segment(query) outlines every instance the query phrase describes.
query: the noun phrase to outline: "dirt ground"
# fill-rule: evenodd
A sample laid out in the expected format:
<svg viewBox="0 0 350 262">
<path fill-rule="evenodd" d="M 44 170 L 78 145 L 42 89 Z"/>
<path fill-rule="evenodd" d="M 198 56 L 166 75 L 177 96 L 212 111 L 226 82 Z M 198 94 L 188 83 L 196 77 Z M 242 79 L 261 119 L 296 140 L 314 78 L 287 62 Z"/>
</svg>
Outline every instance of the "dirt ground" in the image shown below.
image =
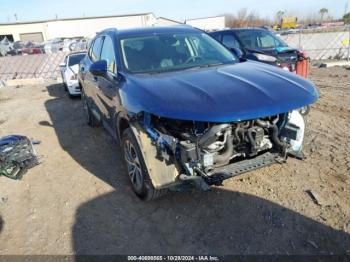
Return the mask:
<svg viewBox="0 0 350 262">
<path fill-rule="evenodd" d="M 0 176 L 0 254 L 214 254 L 218 255 L 231 254 L 350 254 L 350 71 L 342 68 L 313 69 L 311 78 L 321 91 L 321 99 L 313 106 L 308 119 L 308 127 L 304 152 L 308 159 L 304 161 L 289 159 L 287 164 L 272 166 L 224 181 L 224 187 L 215 187 L 209 192 L 182 192 L 172 193 L 154 202 L 145 203 L 138 200 L 131 190 L 122 162 L 118 144 L 101 128 L 93 129 L 84 123 L 80 99 L 69 99 L 60 84 L 54 84 L 0 88 L 0 137 L 9 134 L 21 134 L 42 141 L 40 145 L 35 146 L 42 163 L 32 169 L 19 182 Z M 309 189 L 317 198 L 318 204 L 307 193 Z"/>
</svg>

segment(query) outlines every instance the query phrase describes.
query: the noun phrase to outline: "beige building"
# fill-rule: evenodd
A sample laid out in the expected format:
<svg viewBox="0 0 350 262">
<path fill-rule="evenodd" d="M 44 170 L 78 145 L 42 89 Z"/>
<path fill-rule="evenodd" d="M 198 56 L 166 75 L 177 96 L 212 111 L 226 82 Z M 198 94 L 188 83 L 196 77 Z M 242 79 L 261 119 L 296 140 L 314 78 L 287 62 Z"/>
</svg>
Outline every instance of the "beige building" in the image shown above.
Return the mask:
<svg viewBox="0 0 350 262">
<path fill-rule="evenodd" d="M 211 31 L 223 29 L 225 28 L 225 16 L 216 16 L 214 17 L 208 17 L 192 19 L 189 19 L 185 21 L 185 24 L 187 24 L 200 29 L 207 31 Z"/>
<path fill-rule="evenodd" d="M 162 17 L 157 19 L 153 13 L 142 13 L 140 14 L 136 14 L 112 16 L 86 17 L 80 18 L 58 19 L 42 21 L 8 23 L 0 23 L 0 39 L 5 36 L 12 41 L 31 41 L 40 42 L 50 40 L 56 38 L 89 37 L 94 36 L 96 32 L 100 31 L 104 29 L 113 27 L 122 29 L 136 27 L 145 27 L 179 23 Z"/>
</svg>

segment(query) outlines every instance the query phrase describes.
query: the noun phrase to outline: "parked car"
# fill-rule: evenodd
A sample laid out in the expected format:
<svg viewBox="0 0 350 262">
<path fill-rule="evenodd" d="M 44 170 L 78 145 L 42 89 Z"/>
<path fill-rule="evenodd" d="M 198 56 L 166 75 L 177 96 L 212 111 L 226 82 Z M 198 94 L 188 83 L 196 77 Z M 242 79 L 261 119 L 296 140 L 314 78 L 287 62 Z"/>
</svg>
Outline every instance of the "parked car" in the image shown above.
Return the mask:
<svg viewBox="0 0 350 262">
<path fill-rule="evenodd" d="M 21 54 L 24 55 L 41 54 L 45 53 L 44 52 L 44 45 L 42 44 L 29 41 L 27 42 L 25 42 L 24 45 L 21 50 Z"/>
<path fill-rule="evenodd" d="M 21 51 L 24 46 L 24 43 L 21 41 L 17 41 L 13 43 L 12 48 L 6 53 L 9 55 L 18 55 L 22 54 Z"/>
<path fill-rule="evenodd" d="M 42 44 L 29 41 L 17 41 L 15 42 L 14 42 L 11 48 L 7 53 L 9 55 L 25 55 L 40 54 L 44 53 L 44 49 Z"/>
<path fill-rule="evenodd" d="M 237 48 L 242 51 L 244 58 L 278 66 L 289 71 L 294 72 L 296 71 L 296 66 L 299 59 L 305 59 L 304 55 L 296 49 L 288 46 L 284 41 L 268 30 L 261 28 L 239 28 L 235 29 L 230 29 L 209 33 L 212 36 L 229 48 Z"/>
<path fill-rule="evenodd" d="M 224 46 L 203 31 L 186 26 L 176 26 L 124 30 L 108 29 L 97 34 L 90 44 L 87 54 L 80 64 L 79 78 L 82 88 L 82 100 L 87 123 L 92 126 L 102 125 L 119 141 L 133 190 L 142 200 L 151 200 L 172 189 L 178 189 L 186 185 L 192 185 L 202 189 L 208 189 L 210 185 L 221 185 L 223 180 L 275 163 L 283 163 L 289 155 L 302 159 L 302 147 L 305 128 L 304 115 L 308 106 L 318 99 L 319 93 L 312 83 L 298 76 L 269 65 L 252 61 L 241 61 Z"/>
<path fill-rule="evenodd" d="M 46 53 L 50 54 L 52 53 L 56 53 L 63 50 L 63 48 L 64 44 L 62 39 L 60 38 L 56 38 L 45 42 L 44 45 L 45 54 Z"/>
<path fill-rule="evenodd" d="M 60 68 L 63 84 L 70 97 L 76 96 L 81 94 L 81 89 L 78 80 L 77 76 L 79 69 L 79 65 L 80 61 L 84 58 L 86 53 L 84 52 L 74 52 L 76 53 L 71 53 L 65 57 L 64 62 L 60 64 Z"/>
<path fill-rule="evenodd" d="M 0 41 L 0 56 L 6 56 L 8 53 L 12 48 L 13 44 L 5 37 Z"/>
</svg>

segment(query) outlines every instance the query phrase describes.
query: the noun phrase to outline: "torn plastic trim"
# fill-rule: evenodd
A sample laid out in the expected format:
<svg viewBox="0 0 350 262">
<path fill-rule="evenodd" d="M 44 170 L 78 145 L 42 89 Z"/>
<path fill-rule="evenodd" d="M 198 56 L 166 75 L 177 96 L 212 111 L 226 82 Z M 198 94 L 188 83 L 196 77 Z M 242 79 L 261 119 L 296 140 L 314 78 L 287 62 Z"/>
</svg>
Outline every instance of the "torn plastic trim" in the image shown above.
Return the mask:
<svg viewBox="0 0 350 262">
<path fill-rule="evenodd" d="M 174 183 L 181 181 L 189 180 L 194 181 L 196 185 L 199 184 L 201 189 L 206 188 L 202 182 L 195 182 L 195 181 L 200 180 L 204 181 L 202 176 L 197 174 L 195 170 L 197 166 L 192 163 L 188 163 L 182 160 L 179 153 L 180 143 L 178 139 L 172 136 L 163 133 L 153 128 L 151 120 L 151 114 L 147 113 L 143 113 L 141 120 L 141 125 L 143 129 L 150 139 L 155 145 L 154 148 L 157 152 L 156 158 L 161 161 L 164 161 L 172 159 L 173 161 L 173 166 L 177 167 L 178 175 L 174 181 Z M 185 177 L 190 179 L 182 179 Z M 183 175 L 182 177 L 179 175 Z"/>
<path fill-rule="evenodd" d="M 152 140 L 144 127 L 138 122 L 133 122 L 130 126 L 140 147 L 141 152 L 149 175 L 153 185 L 157 189 L 170 188 L 178 185 L 180 182 L 178 179 L 179 173 L 177 164 L 174 160 L 174 156 L 170 155 L 168 159 L 162 158 L 159 157 L 159 150 L 154 144 L 154 140 Z"/>
<path fill-rule="evenodd" d="M 176 154 L 176 151 L 178 143 L 178 139 L 172 136 L 164 134 L 157 130 L 152 127 L 151 118 L 151 114 L 147 113 L 144 113 L 143 116 L 142 124 L 144 129 L 153 142 L 155 142 L 157 146 L 159 146 L 162 150 L 166 150 L 171 151 L 168 153 Z"/>
</svg>

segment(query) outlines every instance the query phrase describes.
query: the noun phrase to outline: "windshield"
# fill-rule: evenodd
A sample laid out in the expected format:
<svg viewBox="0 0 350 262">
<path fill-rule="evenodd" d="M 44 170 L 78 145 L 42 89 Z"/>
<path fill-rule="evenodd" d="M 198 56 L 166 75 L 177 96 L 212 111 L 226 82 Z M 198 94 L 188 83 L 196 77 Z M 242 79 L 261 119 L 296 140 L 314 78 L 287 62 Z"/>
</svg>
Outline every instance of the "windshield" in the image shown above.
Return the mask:
<svg viewBox="0 0 350 262">
<path fill-rule="evenodd" d="M 80 63 L 80 61 L 84 58 L 85 54 L 80 54 L 78 55 L 74 55 L 69 57 L 69 66 L 72 66 Z"/>
<path fill-rule="evenodd" d="M 269 49 L 283 47 L 287 47 L 287 44 L 286 44 L 280 39 L 272 33 L 266 30 L 244 30 L 240 31 L 236 31 L 235 33 L 240 41 L 246 49 L 247 48 L 256 50 L 263 49 Z"/>
<path fill-rule="evenodd" d="M 206 67 L 230 63 L 233 63 L 238 60 L 232 53 L 211 37 L 203 33 L 182 33 L 180 34 L 160 34 L 122 39 L 121 45 L 124 63 L 126 68 L 133 73 L 155 73 L 193 68 L 194 67 Z"/>
</svg>

